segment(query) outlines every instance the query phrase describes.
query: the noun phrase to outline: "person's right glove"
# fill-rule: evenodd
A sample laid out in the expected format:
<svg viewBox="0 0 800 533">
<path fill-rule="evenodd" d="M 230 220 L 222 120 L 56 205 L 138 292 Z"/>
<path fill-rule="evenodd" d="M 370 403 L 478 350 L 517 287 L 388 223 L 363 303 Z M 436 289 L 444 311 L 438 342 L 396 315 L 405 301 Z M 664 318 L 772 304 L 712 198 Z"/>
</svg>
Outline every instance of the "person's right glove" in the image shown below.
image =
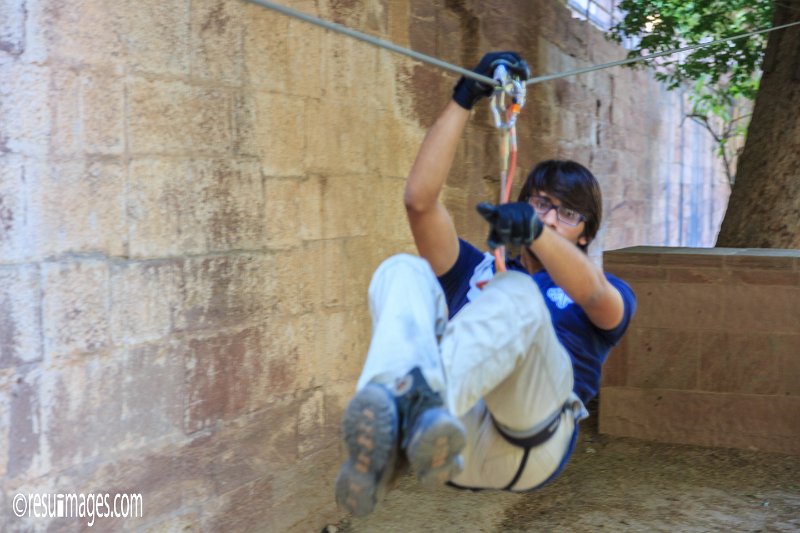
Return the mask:
<svg viewBox="0 0 800 533">
<path fill-rule="evenodd" d="M 497 206 L 483 202 L 477 205 L 476 209 L 491 226 L 487 242 L 492 250 L 504 245 L 518 246 L 528 245 L 541 235 L 543 224 L 536 215 L 532 206 L 526 202 L 518 202 L 502 204 Z"/>
<path fill-rule="evenodd" d="M 506 66 L 510 73 L 517 76 L 521 79 L 527 80 L 530 76 L 530 70 L 526 62 L 515 52 L 507 51 L 503 52 L 493 52 L 487 53 L 472 71 L 492 79 L 496 67 L 502 64 Z M 463 75 L 454 88 L 453 95 L 453 100 L 464 109 L 470 110 L 480 99 L 491 95 L 494 87 Z"/>
</svg>

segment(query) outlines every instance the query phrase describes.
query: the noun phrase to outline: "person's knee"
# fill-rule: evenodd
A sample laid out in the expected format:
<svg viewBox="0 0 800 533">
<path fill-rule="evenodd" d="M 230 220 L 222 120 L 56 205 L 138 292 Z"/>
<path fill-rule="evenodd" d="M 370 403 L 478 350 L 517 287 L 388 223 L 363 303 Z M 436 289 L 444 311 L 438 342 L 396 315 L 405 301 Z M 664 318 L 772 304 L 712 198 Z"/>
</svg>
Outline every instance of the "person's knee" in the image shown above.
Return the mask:
<svg viewBox="0 0 800 533">
<path fill-rule="evenodd" d="M 373 275 L 372 284 L 378 283 L 387 276 L 399 272 L 405 272 L 415 276 L 423 277 L 429 281 L 431 280 L 436 281 L 435 276 L 428 262 L 422 258 L 408 254 L 395 254 L 388 258 L 381 263 Z"/>
</svg>

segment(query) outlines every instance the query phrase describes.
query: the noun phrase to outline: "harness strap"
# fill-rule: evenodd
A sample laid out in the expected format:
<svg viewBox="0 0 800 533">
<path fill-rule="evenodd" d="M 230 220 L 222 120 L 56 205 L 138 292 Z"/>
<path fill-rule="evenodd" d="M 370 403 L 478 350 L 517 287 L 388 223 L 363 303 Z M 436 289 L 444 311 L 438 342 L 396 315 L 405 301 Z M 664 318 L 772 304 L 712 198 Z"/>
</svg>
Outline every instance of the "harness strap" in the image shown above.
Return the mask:
<svg viewBox="0 0 800 533">
<path fill-rule="evenodd" d="M 524 437 L 519 437 L 509 434 L 492 416 L 492 421 L 495 428 L 504 439 L 511 444 L 520 447 L 524 449 L 524 453 L 521 461 L 516 473 L 513 478 L 503 490 L 511 490 L 521 476 L 526 466 L 530 450 L 547 442 L 555 433 L 559 427 L 561 422 L 561 416 L 566 410 L 571 409 L 571 405 L 568 401 L 547 421 L 543 429 L 532 435 Z"/>
</svg>

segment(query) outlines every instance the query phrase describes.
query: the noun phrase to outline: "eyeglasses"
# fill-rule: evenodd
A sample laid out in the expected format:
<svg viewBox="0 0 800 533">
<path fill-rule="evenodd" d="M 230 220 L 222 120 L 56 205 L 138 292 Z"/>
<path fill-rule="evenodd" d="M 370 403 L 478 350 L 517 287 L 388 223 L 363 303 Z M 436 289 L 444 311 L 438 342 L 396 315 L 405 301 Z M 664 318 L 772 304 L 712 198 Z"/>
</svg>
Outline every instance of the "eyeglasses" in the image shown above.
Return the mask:
<svg viewBox="0 0 800 533">
<path fill-rule="evenodd" d="M 575 226 L 585 219 L 583 215 L 574 210 L 561 205 L 557 206 L 550 202 L 547 198 L 539 196 L 533 196 L 530 200 L 531 204 L 539 217 L 543 217 L 553 209 L 555 209 L 559 221 L 570 226 Z"/>
</svg>

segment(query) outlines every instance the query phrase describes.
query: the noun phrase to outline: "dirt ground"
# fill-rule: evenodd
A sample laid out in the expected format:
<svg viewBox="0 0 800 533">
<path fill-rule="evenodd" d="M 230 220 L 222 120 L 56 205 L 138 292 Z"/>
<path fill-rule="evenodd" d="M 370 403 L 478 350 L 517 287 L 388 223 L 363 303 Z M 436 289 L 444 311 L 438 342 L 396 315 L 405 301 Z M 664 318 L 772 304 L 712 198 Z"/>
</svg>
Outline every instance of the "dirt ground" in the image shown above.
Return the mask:
<svg viewBox="0 0 800 533">
<path fill-rule="evenodd" d="M 470 493 L 447 489 L 433 491 L 419 488 L 410 475 L 403 475 L 379 508 L 369 517 L 347 519 L 326 529 L 331 533 L 388 531 L 577 532 L 607 531 L 612 532 L 800 532 L 800 457 L 749 451 L 654 443 L 598 434 L 594 416 L 582 425 L 582 434 L 570 464 L 560 478 L 540 491 L 528 494 L 511 494 L 499 492 Z"/>
</svg>

